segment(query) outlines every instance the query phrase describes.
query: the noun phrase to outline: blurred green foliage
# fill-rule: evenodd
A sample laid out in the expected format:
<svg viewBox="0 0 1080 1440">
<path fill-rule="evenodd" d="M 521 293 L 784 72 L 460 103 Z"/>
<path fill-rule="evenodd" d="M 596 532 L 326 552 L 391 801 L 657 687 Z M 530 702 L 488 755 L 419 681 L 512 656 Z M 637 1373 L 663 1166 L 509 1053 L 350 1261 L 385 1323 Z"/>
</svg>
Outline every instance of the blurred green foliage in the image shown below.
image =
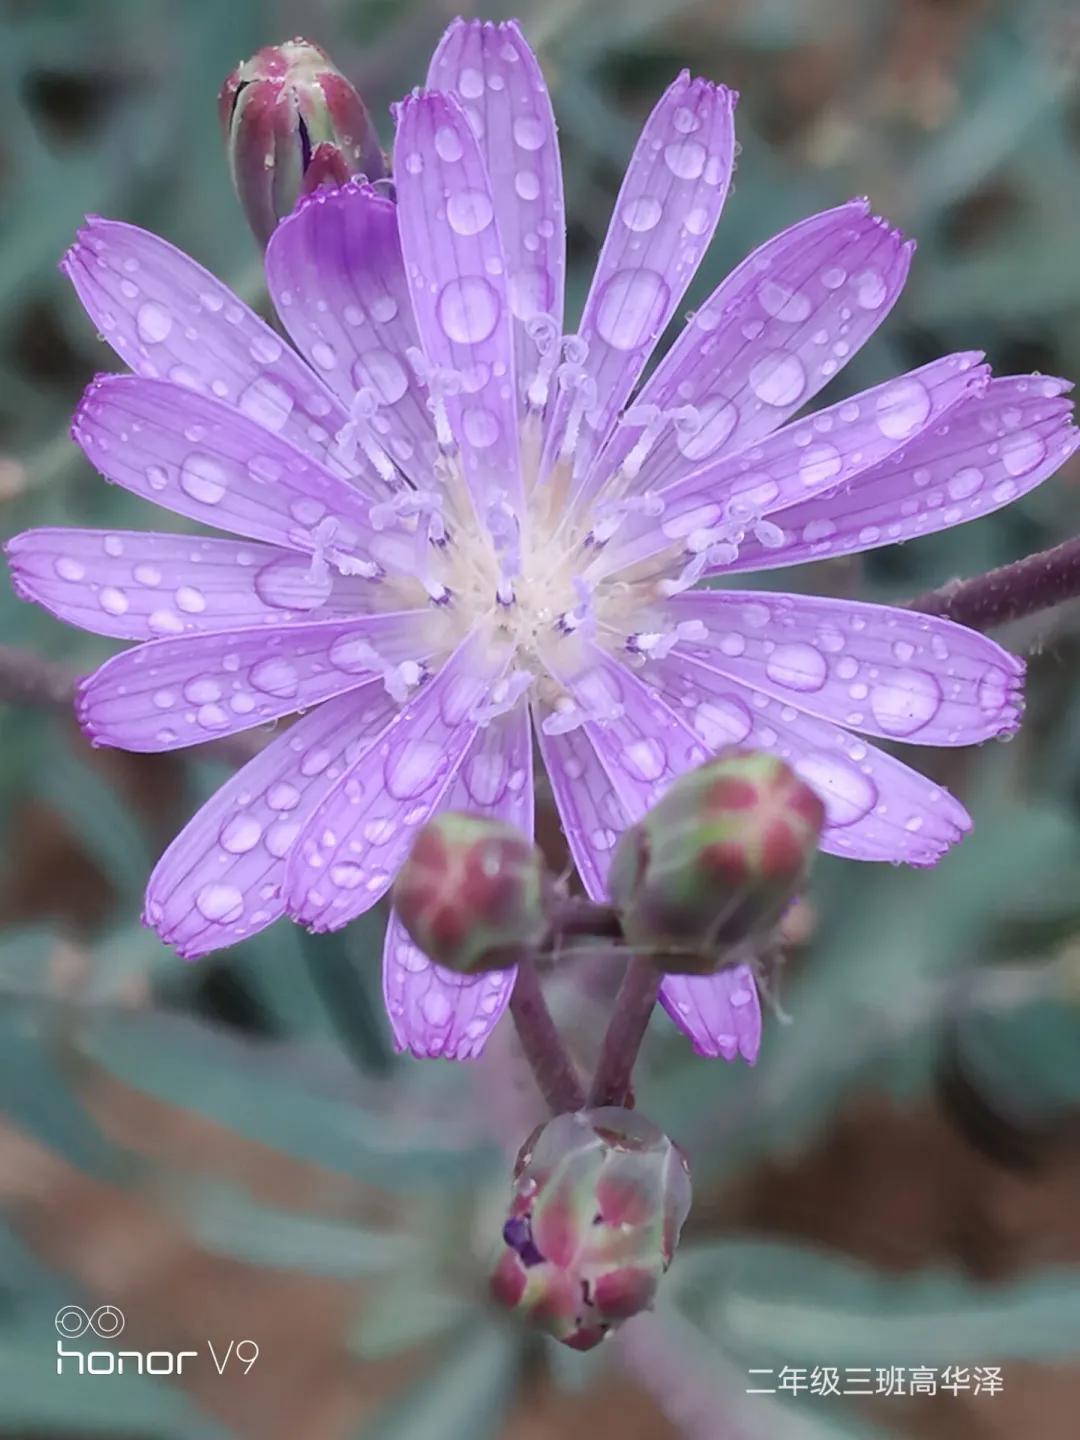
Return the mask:
<svg viewBox="0 0 1080 1440">
<path fill-rule="evenodd" d="M 361 1426 L 362 1440 L 480 1440 L 500 1433 L 536 1344 L 494 1320 L 480 1288 L 504 1196 L 510 1134 L 491 1097 L 506 1056 L 477 1071 L 399 1061 L 391 1051 L 378 988 L 379 917 L 340 937 L 308 938 L 283 925 L 217 961 L 186 968 L 138 924 L 140 890 L 157 849 L 220 779 L 220 766 L 196 756 L 142 776 L 155 790 L 149 805 L 94 761 L 63 720 L 12 709 L 0 713 L 0 823 L 11 872 L 28 866 L 28 816 L 45 812 L 95 868 L 93 916 L 73 921 L 62 860 L 28 902 L 9 897 L 0 953 L 0 1091 L 10 1124 L 86 1175 L 142 1193 L 159 1185 L 206 1251 L 274 1269 L 349 1279 L 375 1301 L 357 1309 L 353 1351 L 380 1364 L 421 1345 L 424 1373 Z M 580 304 L 635 129 L 655 96 L 682 64 L 739 86 L 740 171 L 718 238 L 687 302 L 690 309 L 750 247 L 804 214 L 861 192 L 921 242 L 911 284 L 889 325 L 836 382 L 852 391 L 948 350 L 983 346 L 1000 374 L 1023 368 L 1080 376 L 1080 27 L 1066 0 L 933 5 L 927 0 L 725 0 L 540 0 L 517 7 L 553 85 L 567 171 L 571 306 Z M 1001 1124 L 1039 1133 L 1075 1113 L 1080 1095 L 1080 968 L 1067 946 L 1080 921 L 1078 617 L 1069 609 L 1019 625 L 1003 638 L 1030 657 L 1029 723 L 1015 743 L 964 757 L 914 756 L 963 795 L 976 817 L 976 835 L 931 874 L 826 862 L 817 874 L 815 936 L 782 998 L 795 1023 L 771 1022 L 756 1071 L 705 1064 L 659 1019 L 639 1079 L 641 1103 L 693 1153 L 699 1186 L 738 1179 L 763 1159 L 808 1147 L 853 1097 L 879 1088 L 906 1100 L 926 1095 L 947 1072 Z M 258 259 L 229 189 L 213 101 L 225 72 L 259 46 L 302 30 L 354 77 L 381 124 L 390 101 L 419 81 L 448 11 L 424 0 L 324 0 L 304 6 L 244 0 L 8 0 L 0 15 L 0 71 L 7 100 L 0 154 L 0 480 L 6 531 L 56 522 L 137 527 L 161 523 L 126 493 L 101 483 L 66 436 L 67 419 L 89 374 L 114 365 L 54 267 L 86 211 L 145 224 L 189 251 L 255 304 L 263 303 Z M 893 1279 L 811 1248 L 739 1233 L 685 1243 L 653 1333 L 667 1340 L 586 1359 L 542 1353 L 558 1385 L 581 1388 L 623 1362 L 662 1399 L 664 1343 L 679 1354 L 683 1388 L 702 1392 L 700 1436 L 886 1434 L 843 1403 L 748 1401 L 744 1366 L 1059 1359 L 1080 1349 L 1076 1273 L 1051 1265 L 990 1289 L 943 1267 Z M 39 1261 L 18 1213 L 0 1233 L 0 1432 L 200 1437 L 227 1433 L 175 1385 L 127 1376 L 73 1389 L 52 1375 L 53 1311 L 79 1297 L 71 1279 Z M 104 1131 L 87 1099 L 87 1076 L 106 1077 L 277 1153 L 395 1197 L 369 1217 L 268 1203 L 229 1177 L 170 1172 Z M 875 598 L 898 597 L 1054 543 L 1077 528 L 1076 470 L 1007 512 L 903 548 L 791 578 L 796 585 Z M 109 649 L 0 591 L 3 640 L 90 669 Z M 57 984 L 62 941 L 77 953 L 78 987 Z M 560 981 L 568 1011 L 577 1008 L 573 975 Z"/>
</svg>

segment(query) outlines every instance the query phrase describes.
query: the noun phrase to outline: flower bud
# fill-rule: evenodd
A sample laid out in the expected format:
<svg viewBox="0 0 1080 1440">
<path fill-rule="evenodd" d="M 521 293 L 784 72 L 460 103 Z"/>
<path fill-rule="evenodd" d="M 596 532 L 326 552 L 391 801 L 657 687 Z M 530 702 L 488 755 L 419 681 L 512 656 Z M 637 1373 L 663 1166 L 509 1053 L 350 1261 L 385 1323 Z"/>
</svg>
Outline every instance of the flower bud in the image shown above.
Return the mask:
<svg viewBox="0 0 1080 1440">
<path fill-rule="evenodd" d="M 510 825 L 460 812 L 443 812 L 423 826 L 395 883 L 393 900 L 398 916 L 414 943 L 434 962 L 453 971 L 468 973 L 509 968 L 542 943 L 548 930 L 547 903 L 553 886 L 540 851 Z"/>
<path fill-rule="evenodd" d="M 386 163 L 370 115 L 354 88 L 319 47 L 300 39 L 265 48 L 239 66 L 226 80 L 219 95 L 219 108 L 234 186 L 256 238 L 264 247 L 280 220 L 292 210 L 299 196 L 323 185 L 340 185 L 359 173 L 374 181 L 386 175 Z"/>
<path fill-rule="evenodd" d="M 659 968 L 674 973 L 708 973 L 721 966 L 735 946 L 768 935 L 805 881 L 825 816 L 822 800 L 782 760 L 765 752 L 730 750 L 677 779 L 656 806 L 622 836 L 614 854 L 608 880 L 611 901 L 621 912 L 624 934 L 631 944 L 649 950 Z"/>
<path fill-rule="evenodd" d="M 640 1114 L 613 1106 L 560 1115 L 537 1129 L 523 1147 L 515 1169 L 513 1203 L 502 1234 L 507 1247 L 490 1281 L 494 1298 L 573 1349 L 590 1350 L 623 1321 L 652 1305 L 661 1277 L 670 1265 L 690 1204 L 691 1190 L 687 1160 L 666 1135 Z"/>
</svg>

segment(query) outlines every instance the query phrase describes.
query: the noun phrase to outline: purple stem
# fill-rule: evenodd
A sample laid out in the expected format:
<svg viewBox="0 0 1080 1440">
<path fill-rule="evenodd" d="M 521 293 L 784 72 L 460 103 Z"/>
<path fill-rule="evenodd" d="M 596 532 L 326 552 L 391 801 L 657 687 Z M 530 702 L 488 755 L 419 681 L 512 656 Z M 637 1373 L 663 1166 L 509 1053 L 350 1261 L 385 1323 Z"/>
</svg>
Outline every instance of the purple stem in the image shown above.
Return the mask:
<svg viewBox="0 0 1080 1440">
<path fill-rule="evenodd" d="M 908 609 L 942 617 L 981 631 L 1018 619 L 1080 595 L 1080 536 L 1016 562 L 966 580 L 955 580 L 906 602 Z"/>
<path fill-rule="evenodd" d="M 634 1064 L 658 995 L 663 973 L 645 955 L 633 955 L 628 961 L 604 1040 L 588 1099 L 589 1106 L 625 1105 L 629 1094 Z"/>
<path fill-rule="evenodd" d="M 534 960 L 530 958 L 520 962 L 510 1004 L 510 1009 L 521 1044 L 540 1090 L 554 1115 L 580 1110 L 585 1102 L 584 1090 L 552 1018 L 542 991 Z"/>
</svg>

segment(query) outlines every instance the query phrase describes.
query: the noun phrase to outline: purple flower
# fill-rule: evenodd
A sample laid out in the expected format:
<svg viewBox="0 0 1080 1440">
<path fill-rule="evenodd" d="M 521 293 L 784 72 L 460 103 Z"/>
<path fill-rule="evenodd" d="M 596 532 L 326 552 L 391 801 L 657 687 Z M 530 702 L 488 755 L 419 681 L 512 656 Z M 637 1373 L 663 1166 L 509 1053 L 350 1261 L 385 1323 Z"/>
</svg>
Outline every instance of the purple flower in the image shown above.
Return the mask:
<svg viewBox="0 0 1080 1440">
<path fill-rule="evenodd" d="M 635 396 L 646 358 L 674 316 L 719 218 L 732 173 L 734 93 L 683 73 L 659 101 L 632 156 L 577 334 L 563 334 L 564 216 L 554 121 L 539 68 L 516 26 L 457 21 L 439 46 L 427 84 L 397 107 L 396 204 L 362 183 L 313 194 L 275 232 L 266 255 L 268 287 L 295 351 L 200 267 L 156 237 L 123 224 L 91 219 L 63 264 L 95 324 L 136 374 L 96 379 L 74 417 L 73 436 L 105 477 L 181 515 L 243 538 L 47 529 L 19 535 L 8 548 L 19 592 L 85 629 L 137 641 L 82 684 L 78 717 L 95 743 L 148 751 L 171 750 L 303 712 L 196 815 L 152 872 L 146 919 L 185 957 L 247 938 L 285 913 L 315 931 L 344 927 L 386 893 L 419 825 L 441 807 L 478 811 L 532 833 L 534 735 L 586 890 L 600 898 L 614 842 L 680 772 L 732 742 L 786 757 L 827 803 L 823 848 L 851 858 L 931 864 L 970 827 L 966 811 L 938 786 L 850 732 L 935 745 L 972 744 L 1016 729 L 1023 665 L 981 634 L 896 608 L 788 594 L 694 589 L 697 582 L 874 548 L 985 515 L 1040 483 L 1078 446 L 1061 380 L 990 377 L 978 354 L 951 355 L 805 419 L 791 420 L 875 331 L 899 296 L 913 248 L 857 200 L 805 220 L 756 250 L 706 301 Z M 419 1055 L 475 1056 L 506 1006 L 514 972 L 461 976 L 430 966 L 391 918 L 384 960 L 385 996 L 398 1045 Z M 662 1002 L 701 1053 L 754 1060 L 761 1028 L 755 989 L 747 972 L 665 978 Z"/>
</svg>

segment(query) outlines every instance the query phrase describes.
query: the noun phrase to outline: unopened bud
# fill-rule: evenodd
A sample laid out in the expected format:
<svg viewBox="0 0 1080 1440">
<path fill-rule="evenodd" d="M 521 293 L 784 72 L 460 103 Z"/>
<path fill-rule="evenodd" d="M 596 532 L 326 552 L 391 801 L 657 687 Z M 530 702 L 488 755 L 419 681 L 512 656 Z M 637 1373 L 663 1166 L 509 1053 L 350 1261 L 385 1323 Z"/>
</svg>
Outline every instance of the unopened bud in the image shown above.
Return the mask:
<svg viewBox="0 0 1080 1440">
<path fill-rule="evenodd" d="M 240 66 L 226 79 L 219 96 L 219 109 L 235 188 L 255 236 L 264 247 L 280 220 L 293 210 L 299 196 L 323 185 L 340 185 L 360 173 L 373 182 L 386 174 L 386 163 L 371 118 L 358 93 L 318 46 L 298 38 L 279 46 L 266 47 Z"/>
<path fill-rule="evenodd" d="M 613 1106 L 558 1116 L 534 1132 L 521 1151 L 515 1171 L 513 1203 L 502 1234 L 507 1247 L 491 1279 L 493 1297 L 563 1343 L 579 1350 L 590 1350 L 623 1321 L 652 1306 L 662 1274 L 669 1268 L 690 1205 L 691 1189 L 686 1158 L 666 1135 L 640 1114 Z"/>
<path fill-rule="evenodd" d="M 467 973 L 509 968 L 538 947 L 548 933 L 547 906 L 552 884 L 539 849 L 510 825 L 459 812 L 443 812 L 423 826 L 394 884 L 394 908 L 413 941 L 431 960 L 447 969 Z"/>
<path fill-rule="evenodd" d="M 738 944 L 767 936 L 805 882 L 826 813 L 819 796 L 780 759 L 763 752 L 731 750 L 679 778 L 645 817 L 623 834 L 614 854 L 608 882 L 612 903 L 620 909 L 625 937 L 632 945 L 648 948 L 659 968 L 676 973 L 708 973 L 722 965 Z"/>
</svg>

